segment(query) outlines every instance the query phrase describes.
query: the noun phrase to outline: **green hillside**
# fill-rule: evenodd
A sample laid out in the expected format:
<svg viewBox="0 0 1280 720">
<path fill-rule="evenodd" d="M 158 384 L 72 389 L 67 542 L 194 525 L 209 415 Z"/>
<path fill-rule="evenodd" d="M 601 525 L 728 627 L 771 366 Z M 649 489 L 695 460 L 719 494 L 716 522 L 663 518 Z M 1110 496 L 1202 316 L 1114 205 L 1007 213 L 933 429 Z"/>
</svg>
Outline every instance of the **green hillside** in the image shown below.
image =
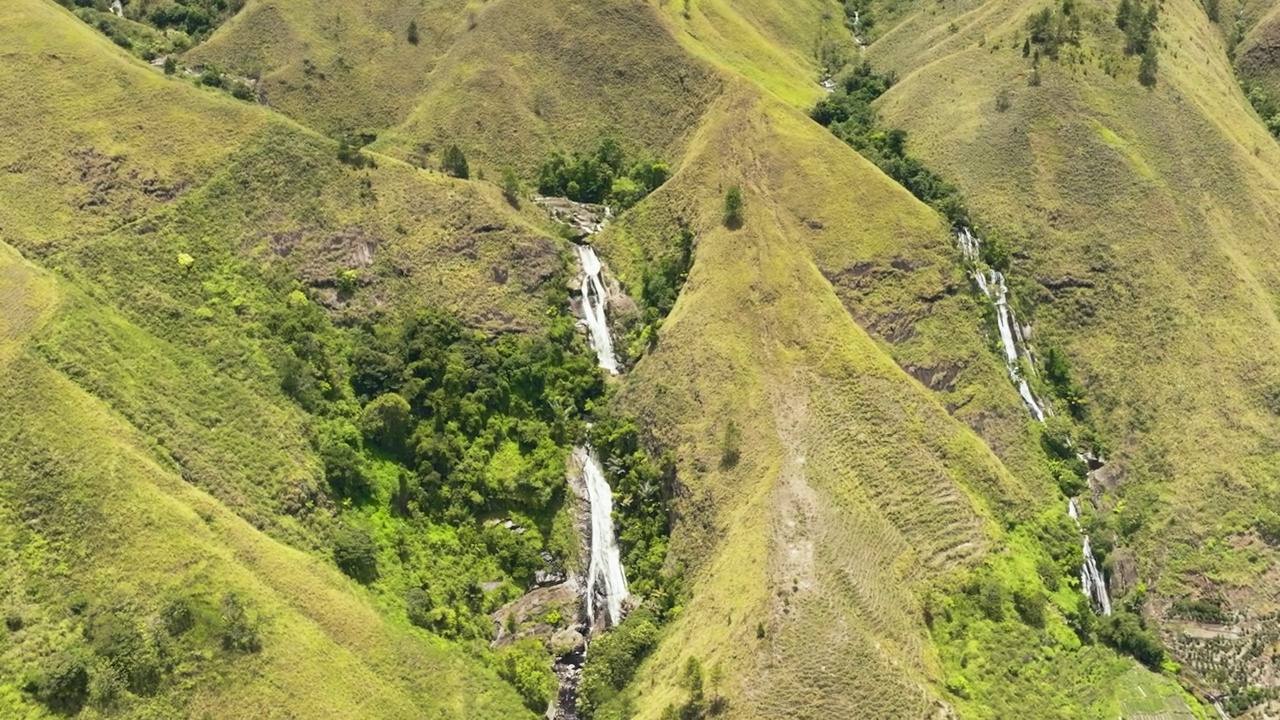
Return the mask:
<svg viewBox="0 0 1280 720">
<path fill-rule="evenodd" d="M 1276 510 L 1279 264 L 1270 240 L 1280 218 L 1273 8 L 1257 3 L 1125 0 L 1096 3 L 666 0 L 315 3 L 13 0 L 0 9 L 0 156 L 0 407 L 0 604 L 0 715 L 7 717 L 531 717 L 558 703 L 553 661 L 586 642 L 585 670 L 563 690 L 581 718 L 1198 718 L 1266 714 L 1274 697 Z M 583 595 L 593 524 L 571 449 L 590 440 L 601 458 L 631 596 L 621 625 L 590 628 Z M 533 195 L 552 193 L 611 205 L 607 227 L 588 239 L 604 262 L 611 335 L 625 372 L 601 372 L 576 314 L 592 300 L 579 278 L 580 233 L 552 218 Z M 985 242 L 978 267 L 1003 269 L 1028 355 L 1016 367 L 1052 416 L 1037 423 L 1009 378 L 994 305 L 972 278 L 951 224 L 963 218 Z M 1115 611 L 1081 593 L 1082 533 L 1089 536 Z"/>
</svg>

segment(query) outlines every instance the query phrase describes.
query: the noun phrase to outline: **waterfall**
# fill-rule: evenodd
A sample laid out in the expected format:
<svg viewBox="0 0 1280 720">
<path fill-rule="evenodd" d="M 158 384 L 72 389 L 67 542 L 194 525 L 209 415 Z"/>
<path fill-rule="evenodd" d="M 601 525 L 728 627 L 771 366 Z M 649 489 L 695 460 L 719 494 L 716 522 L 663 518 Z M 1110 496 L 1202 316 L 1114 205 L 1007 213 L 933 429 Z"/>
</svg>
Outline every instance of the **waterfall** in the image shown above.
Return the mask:
<svg viewBox="0 0 1280 720">
<path fill-rule="evenodd" d="M 611 488 L 605 478 L 598 459 L 589 447 L 583 446 L 575 449 L 574 456 L 581 467 L 590 505 L 591 535 L 590 555 L 586 594 L 588 615 L 593 625 L 597 617 L 596 599 L 598 594 L 602 596 L 609 623 L 614 626 L 621 620 L 623 604 L 628 597 L 628 590 L 613 525 Z"/>
<path fill-rule="evenodd" d="M 602 266 L 592 247 L 584 244 L 575 246 L 584 274 L 582 285 L 582 300 L 583 320 L 590 332 L 590 343 L 597 355 L 599 366 L 616 376 L 620 370 L 614 353 L 606 315 L 607 298 L 601 276 Z"/>
<path fill-rule="evenodd" d="M 1037 421 L 1043 423 L 1046 413 L 1032 391 L 1019 366 L 1019 355 L 1025 357 L 1030 367 L 1031 357 L 1024 344 L 1020 347 L 1015 331 L 1016 321 L 1008 300 L 1008 288 L 1003 274 L 992 268 L 985 272 L 977 265 L 980 261 L 980 241 L 967 227 L 957 230 L 957 243 L 964 258 L 975 265 L 973 277 L 981 292 L 993 302 L 1007 371 L 1025 405 Z"/>
<path fill-rule="evenodd" d="M 980 241 L 967 227 L 957 230 L 957 244 L 964 259 L 975 267 L 972 276 L 981 293 L 993 302 L 1007 372 L 1016 387 L 1021 398 L 1036 421 L 1044 423 L 1046 412 L 1033 393 L 1028 382 L 1023 376 L 1019 361 L 1020 356 L 1026 358 L 1028 368 L 1032 368 L 1032 358 L 1025 345 L 1026 332 L 1015 333 L 1016 321 L 1008 300 L 1008 288 L 1003 274 L 993 268 L 984 269 L 981 263 Z M 1105 579 L 1092 553 L 1089 536 L 1083 533 L 1079 520 L 1079 511 L 1075 499 L 1070 498 L 1067 509 L 1068 515 L 1082 534 L 1083 561 L 1081 571 L 1081 590 L 1104 616 L 1109 616 L 1112 611 Z"/>
<path fill-rule="evenodd" d="M 1085 534 L 1082 545 L 1084 561 L 1081 571 L 1082 592 L 1099 608 L 1104 616 L 1111 616 L 1112 610 L 1105 580 L 1092 553 L 1089 536 Z"/>
</svg>

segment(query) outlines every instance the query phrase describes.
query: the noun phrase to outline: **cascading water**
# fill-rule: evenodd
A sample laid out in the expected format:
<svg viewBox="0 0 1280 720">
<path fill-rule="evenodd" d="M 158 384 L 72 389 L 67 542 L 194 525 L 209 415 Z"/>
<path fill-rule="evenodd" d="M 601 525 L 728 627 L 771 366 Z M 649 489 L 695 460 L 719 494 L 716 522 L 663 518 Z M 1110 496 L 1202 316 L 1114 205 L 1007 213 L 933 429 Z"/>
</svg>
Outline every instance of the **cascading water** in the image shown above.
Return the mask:
<svg viewBox="0 0 1280 720">
<path fill-rule="evenodd" d="M 973 277 L 981 292 L 991 300 L 995 306 L 997 323 L 1005 358 L 1007 372 L 1014 383 L 1024 403 L 1037 421 L 1043 422 L 1046 414 L 1041 404 L 1034 395 L 1029 384 L 1023 376 L 1018 356 L 1026 357 L 1029 366 L 1032 358 L 1025 347 L 1020 348 L 1015 332 L 1015 319 L 1008 301 L 1008 289 L 1003 274 L 992 268 L 985 272 L 977 264 L 980 258 L 980 240 L 966 228 L 961 228 L 957 233 L 957 242 L 964 257 L 975 265 Z"/>
<path fill-rule="evenodd" d="M 602 266 L 592 247 L 584 244 L 575 246 L 584 274 L 582 286 L 582 301 L 583 321 L 589 329 L 591 346 L 596 352 L 599 366 L 616 376 L 620 370 L 614 353 L 606 315 L 607 297 L 601 275 Z"/>
<path fill-rule="evenodd" d="M 981 241 L 967 228 L 957 230 L 957 244 L 964 259 L 973 265 L 973 278 L 980 291 L 993 302 L 1008 374 L 1015 385 L 1021 398 L 1036 421 L 1044 423 L 1046 411 L 1033 393 L 1027 380 L 1023 377 L 1019 357 L 1026 357 L 1028 369 L 1033 367 L 1031 354 L 1019 340 L 1025 340 L 1025 333 L 1017 333 L 1014 315 L 1008 301 L 1008 288 L 1003 274 L 992 268 L 985 269 L 980 265 L 981 253 Z M 1083 533 L 1079 520 L 1079 512 L 1074 499 L 1068 499 L 1068 514 L 1082 534 L 1083 561 L 1081 571 L 1081 590 L 1104 616 L 1109 616 L 1112 611 L 1105 579 L 1092 553 L 1089 536 Z"/>
<path fill-rule="evenodd" d="M 1112 612 L 1109 596 L 1107 591 L 1105 579 L 1097 565 L 1091 549 L 1089 536 L 1085 534 L 1082 545 L 1084 560 L 1081 573 L 1082 592 L 1094 602 L 1104 616 L 1109 616 Z"/>
<path fill-rule="evenodd" d="M 591 528 L 590 556 L 586 591 L 587 611 L 588 616 L 594 627 L 601 609 L 606 612 L 609 624 L 615 625 L 621 620 L 623 605 L 628 597 L 628 589 L 613 526 L 611 489 L 594 452 L 589 447 L 578 447 L 574 453 L 575 461 L 581 466 L 590 506 Z M 597 596 L 603 600 L 602 607 L 597 604 Z"/>
<path fill-rule="evenodd" d="M 612 519 L 612 492 L 596 454 L 589 446 L 579 446 L 573 450 L 573 460 L 580 471 L 588 502 L 590 533 L 589 562 L 585 594 L 587 624 L 584 633 L 588 639 L 594 629 L 621 622 L 629 593 Z M 602 264 L 590 245 L 576 243 L 575 248 L 583 271 L 582 292 L 582 323 L 588 327 L 591 347 L 596 351 L 599 366 L 615 376 L 619 372 L 606 317 L 607 298 L 602 275 Z M 559 692 L 547 715 L 554 720 L 577 720 L 577 690 L 587 653 L 589 642 L 558 658 L 552 667 L 560 682 Z M 606 208 L 603 220 L 584 227 L 587 235 L 599 231 L 610 215 Z M 570 202 L 570 209 L 578 209 Z"/>
</svg>

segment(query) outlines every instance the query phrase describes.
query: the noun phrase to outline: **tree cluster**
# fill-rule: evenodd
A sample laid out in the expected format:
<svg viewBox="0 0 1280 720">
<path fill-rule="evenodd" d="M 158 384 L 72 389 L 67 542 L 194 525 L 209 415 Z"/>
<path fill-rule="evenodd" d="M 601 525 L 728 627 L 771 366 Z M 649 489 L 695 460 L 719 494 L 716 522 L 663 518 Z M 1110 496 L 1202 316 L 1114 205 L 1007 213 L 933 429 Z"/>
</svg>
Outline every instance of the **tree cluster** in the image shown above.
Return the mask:
<svg viewBox="0 0 1280 720">
<path fill-rule="evenodd" d="M 633 678 L 640 663 L 656 645 L 658 637 L 658 621 L 647 608 L 641 608 L 631 613 L 619 626 L 592 642 L 588 661 L 583 670 L 578 690 L 577 710 L 584 720 L 591 720 L 599 711 L 617 698 L 620 692 Z"/>
<path fill-rule="evenodd" d="M 1023 49 L 1024 56 L 1028 55 L 1033 45 L 1040 54 L 1051 58 L 1056 58 L 1061 47 L 1066 44 L 1079 45 L 1081 37 L 1081 20 L 1078 14 L 1074 12 L 1074 0 L 1063 0 L 1060 7 L 1056 9 L 1047 7 L 1032 15 L 1027 19 L 1026 26 L 1028 37 Z"/>
<path fill-rule="evenodd" d="M 1117 10 L 1116 25 L 1123 31 L 1125 38 L 1125 54 L 1140 56 L 1139 79 L 1143 85 L 1150 86 L 1155 83 L 1158 66 L 1156 41 L 1154 37 L 1159 15 L 1159 0 L 1144 1 L 1140 0 L 1121 0 Z"/>
<path fill-rule="evenodd" d="M 892 86 L 892 77 L 875 74 L 865 61 L 844 78 L 835 92 L 820 101 L 810 116 L 861 153 L 916 196 L 942 213 L 955 225 L 968 225 L 968 213 L 959 191 L 906 152 L 907 133 L 899 129 L 887 130 L 879 126 L 872 102 Z"/>
<path fill-rule="evenodd" d="M 620 144 L 612 138 L 605 138 L 593 153 L 586 155 L 574 154 L 568 157 L 559 151 L 553 152 L 540 169 L 538 177 L 538 192 L 544 195 L 566 197 L 577 202 L 592 203 L 606 203 L 620 210 L 632 206 L 667 180 L 671 169 L 662 161 L 653 157 L 630 162 Z"/>
</svg>

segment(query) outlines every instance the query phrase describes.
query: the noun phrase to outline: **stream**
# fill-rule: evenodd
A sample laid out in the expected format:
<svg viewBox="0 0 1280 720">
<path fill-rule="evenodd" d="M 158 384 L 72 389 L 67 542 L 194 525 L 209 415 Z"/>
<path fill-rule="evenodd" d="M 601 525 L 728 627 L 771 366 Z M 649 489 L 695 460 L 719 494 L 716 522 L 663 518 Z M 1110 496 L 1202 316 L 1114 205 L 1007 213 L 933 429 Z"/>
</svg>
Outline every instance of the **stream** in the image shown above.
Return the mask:
<svg viewBox="0 0 1280 720">
<path fill-rule="evenodd" d="M 1043 423 L 1052 412 L 1036 397 L 1023 373 L 1023 367 L 1034 374 L 1034 359 L 1028 345 L 1030 331 L 1018 325 L 1009 302 L 1009 291 L 1003 274 L 993 268 L 986 267 L 981 261 L 981 240 L 967 228 L 957 230 L 957 244 L 964 259 L 973 265 L 972 277 L 978 288 L 994 307 L 1007 373 L 1031 415 L 1038 422 Z M 1082 537 L 1081 589 L 1099 614 L 1109 616 L 1112 610 L 1105 577 L 1098 566 L 1092 550 L 1089 536 L 1083 532 L 1079 519 L 1079 511 L 1074 498 L 1069 498 L 1068 513 Z"/>
<path fill-rule="evenodd" d="M 577 690 L 593 633 L 622 622 L 630 596 L 613 520 L 612 490 L 596 453 L 588 444 L 574 448 L 571 459 L 585 490 L 589 514 L 589 562 L 583 597 L 586 614 L 585 644 L 556 659 L 553 669 L 560 683 L 557 697 L 547 714 L 548 720 L 577 720 Z M 616 377 L 620 370 L 608 324 L 607 308 L 608 304 L 603 265 L 586 238 L 602 229 L 611 215 L 608 210 L 572 202 L 561 198 L 540 198 L 539 202 L 554 216 L 582 233 L 574 246 L 581 268 L 581 324 L 587 328 L 589 344 L 596 354 L 599 368 Z"/>
</svg>

